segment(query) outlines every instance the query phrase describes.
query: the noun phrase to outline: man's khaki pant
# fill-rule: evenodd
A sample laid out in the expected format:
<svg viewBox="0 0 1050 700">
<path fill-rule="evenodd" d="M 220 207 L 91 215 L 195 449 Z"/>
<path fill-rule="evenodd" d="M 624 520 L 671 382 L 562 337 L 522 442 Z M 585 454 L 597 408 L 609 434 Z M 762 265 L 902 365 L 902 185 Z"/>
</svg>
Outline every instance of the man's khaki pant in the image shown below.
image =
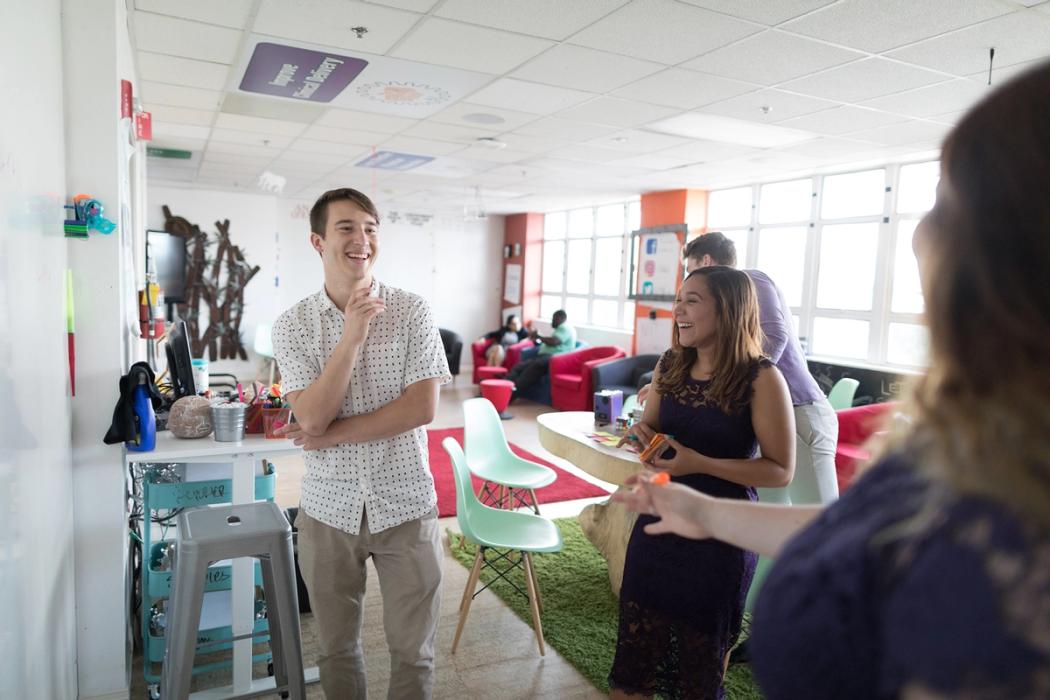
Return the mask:
<svg viewBox="0 0 1050 700">
<path fill-rule="evenodd" d="M 378 573 L 383 604 L 385 633 L 391 657 L 391 673 L 388 698 L 400 700 L 428 699 L 432 696 L 434 661 L 434 641 L 441 599 L 442 553 L 436 510 L 423 517 L 377 533 L 369 533 L 366 517 L 362 518 L 360 534 L 355 536 L 317 521 L 300 509 L 297 518 L 299 563 L 319 632 L 320 654 L 318 661 L 321 684 L 328 700 L 352 700 L 368 698 L 361 640 L 363 601 L 366 585 L 366 560 L 371 556 Z"/>
</svg>

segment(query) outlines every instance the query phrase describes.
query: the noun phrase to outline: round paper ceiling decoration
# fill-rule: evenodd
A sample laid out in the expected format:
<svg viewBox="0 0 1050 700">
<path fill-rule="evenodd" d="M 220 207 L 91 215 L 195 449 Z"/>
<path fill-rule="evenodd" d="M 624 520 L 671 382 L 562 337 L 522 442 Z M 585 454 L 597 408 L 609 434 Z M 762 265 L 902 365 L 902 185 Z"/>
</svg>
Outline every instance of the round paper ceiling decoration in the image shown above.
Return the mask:
<svg viewBox="0 0 1050 700">
<path fill-rule="evenodd" d="M 359 95 L 372 101 L 389 104 L 406 105 L 431 105 L 446 102 L 451 99 L 451 94 L 444 89 L 430 85 L 408 82 L 381 81 L 370 83 L 357 87 L 356 91 Z"/>
</svg>

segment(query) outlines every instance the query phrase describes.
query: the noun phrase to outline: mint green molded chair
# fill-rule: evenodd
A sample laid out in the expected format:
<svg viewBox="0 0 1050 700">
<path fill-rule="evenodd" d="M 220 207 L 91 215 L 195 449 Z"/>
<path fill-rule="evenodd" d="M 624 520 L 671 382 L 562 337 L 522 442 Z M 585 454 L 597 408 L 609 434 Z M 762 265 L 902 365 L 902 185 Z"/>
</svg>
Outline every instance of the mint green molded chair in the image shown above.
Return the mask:
<svg viewBox="0 0 1050 700">
<path fill-rule="evenodd" d="M 507 443 L 500 418 L 491 402 L 483 397 L 464 400 L 463 407 L 465 427 L 466 462 L 472 472 L 485 481 L 478 499 L 483 503 L 512 510 L 521 505 L 529 507 L 539 515 L 538 501 L 534 490 L 556 481 L 557 475 L 553 469 L 524 459 L 513 453 Z"/>
<path fill-rule="evenodd" d="M 531 554 L 561 551 L 563 544 L 559 530 L 552 522 L 538 515 L 496 509 L 483 505 L 472 490 L 471 477 L 462 448 L 454 438 L 448 437 L 441 443 L 451 459 L 456 488 L 457 520 L 464 538 L 477 545 L 477 552 L 459 608 L 459 620 L 452 647 L 452 654 L 456 651 L 474 597 L 490 585 L 475 591 L 482 568 L 489 568 L 496 573 L 496 580 L 502 579 L 527 598 L 530 606 L 536 638 L 541 656 L 546 654 L 540 614 L 542 605 Z M 524 568 L 526 591 L 522 590 L 507 574 L 519 566 Z M 516 557 L 511 556 L 513 552 L 521 553 Z M 495 556 L 486 556 L 490 550 Z"/>
<path fill-rule="evenodd" d="M 834 384 L 827 397 L 832 408 L 837 411 L 852 407 L 853 402 L 856 391 L 859 385 L 858 381 L 851 378 L 845 377 L 840 379 Z"/>
</svg>

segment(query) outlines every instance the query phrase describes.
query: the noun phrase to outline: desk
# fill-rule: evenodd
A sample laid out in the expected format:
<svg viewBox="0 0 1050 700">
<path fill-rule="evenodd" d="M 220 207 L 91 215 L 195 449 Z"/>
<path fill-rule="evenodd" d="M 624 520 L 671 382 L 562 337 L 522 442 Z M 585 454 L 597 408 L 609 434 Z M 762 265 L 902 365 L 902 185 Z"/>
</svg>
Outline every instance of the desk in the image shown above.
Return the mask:
<svg viewBox="0 0 1050 700">
<path fill-rule="evenodd" d="M 595 477 L 623 487 L 628 476 L 640 472 L 644 468 L 635 453 L 598 444 L 586 435 L 596 430 L 592 411 L 544 413 L 537 417 L 541 445 L 551 453 L 566 460 Z M 620 503 L 608 502 L 586 506 L 578 517 L 582 530 L 607 561 L 611 588 L 615 595 L 619 594 L 626 548 L 636 516 Z"/>
<path fill-rule="evenodd" d="M 301 448 L 288 440 L 267 439 L 262 435 L 247 435 L 238 443 L 216 442 L 211 438 L 181 439 L 174 436 L 168 431 L 157 432 L 156 448 L 149 452 L 125 452 L 126 465 L 150 463 L 229 463 L 232 469 L 232 504 L 254 502 L 254 482 L 257 463 L 264 458 L 301 452 Z M 233 643 L 233 685 L 196 692 L 190 696 L 196 700 L 221 700 L 243 695 L 261 694 L 268 690 L 272 693 L 275 687 L 274 677 L 254 681 L 251 676 L 252 639 L 240 639 Z M 252 634 L 254 619 L 254 593 L 253 560 L 249 558 L 239 558 L 232 561 L 231 593 L 233 636 Z M 319 678 L 317 668 L 306 669 L 307 683 L 317 682 Z"/>
</svg>

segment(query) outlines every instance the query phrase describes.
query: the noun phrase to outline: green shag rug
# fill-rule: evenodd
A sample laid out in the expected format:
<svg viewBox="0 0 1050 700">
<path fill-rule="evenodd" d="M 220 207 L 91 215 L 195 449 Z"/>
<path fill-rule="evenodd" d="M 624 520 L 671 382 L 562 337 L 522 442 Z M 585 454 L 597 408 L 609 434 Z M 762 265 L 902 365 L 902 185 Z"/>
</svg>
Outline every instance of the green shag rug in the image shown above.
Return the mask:
<svg viewBox="0 0 1050 700">
<path fill-rule="evenodd" d="M 575 517 L 554 520 L 564 539 L 564 549 L 561 553 L 533 555 L 533 559 L 543 601 L 542 622 L 546 641 L 600 690 L 608 693 L 607 676 L 612 664 L 617 637 L 618 615 L 618 600 L 611 592 L 606 563 L 598 551 L 587 539 Z M 732 664 L 729 669 L 725 682 L 727 697 L 733 700 L 763 700 L 747 664 Z M 503 580 L 490 587 L 518 616 L 531 626 L 531 614 L 526 599 Z M 470 543 L 462 550 L 458 545 L 460 534 L 449 532 L 453 556 L 468 569 L 472 566 L 476 550 Z M 524 574 L 520 567 L 514 571 L 516 583 L 524 590 Z M 496 576 L 486 569 L 481 578 L 486 583 L 491 582 Z"/>
</svg>

